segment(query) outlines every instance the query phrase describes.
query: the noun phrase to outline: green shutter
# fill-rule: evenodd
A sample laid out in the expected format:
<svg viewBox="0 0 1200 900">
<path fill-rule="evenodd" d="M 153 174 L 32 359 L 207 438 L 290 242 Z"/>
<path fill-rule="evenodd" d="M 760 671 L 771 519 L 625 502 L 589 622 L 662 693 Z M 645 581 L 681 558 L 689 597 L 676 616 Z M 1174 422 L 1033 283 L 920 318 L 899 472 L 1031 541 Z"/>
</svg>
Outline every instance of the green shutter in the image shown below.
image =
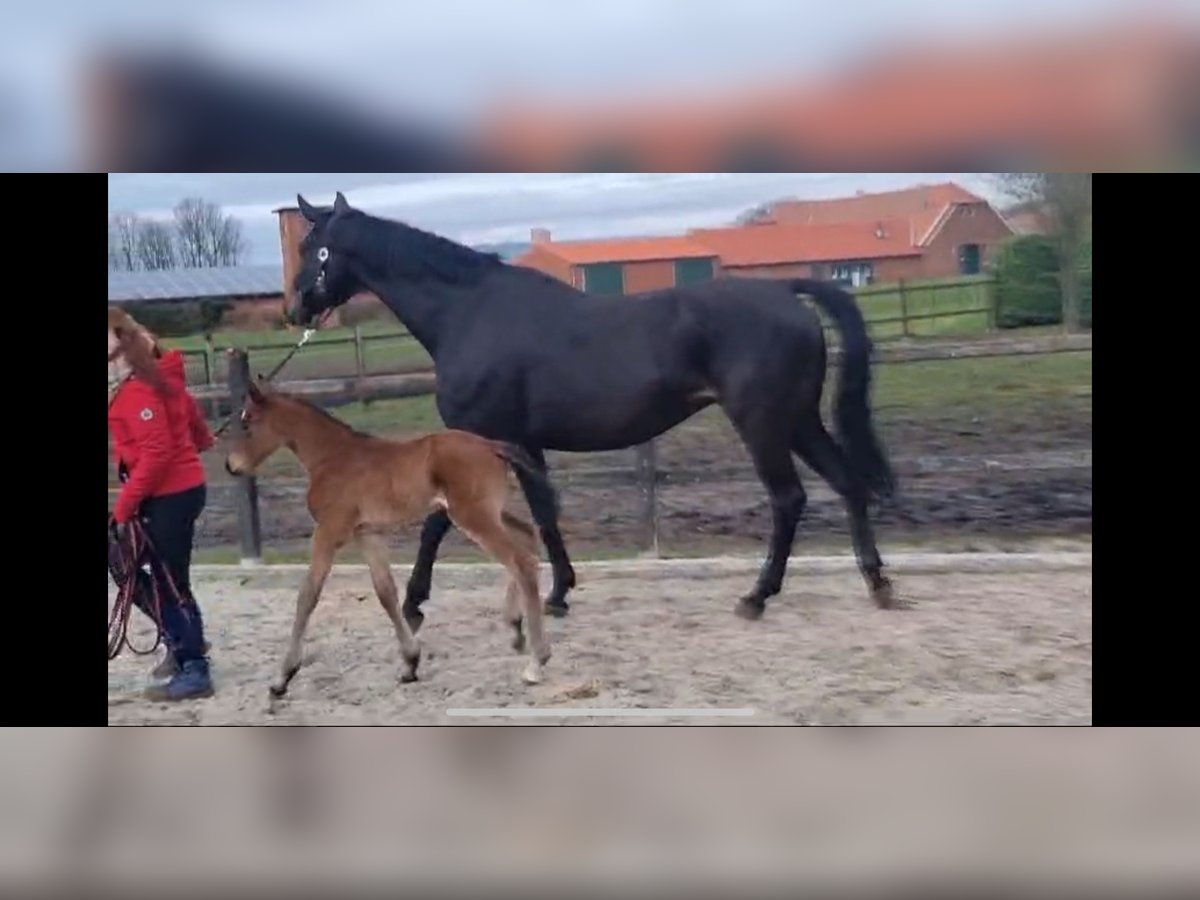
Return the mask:
<svg viewBox="0 0 1200 900">
<path fill-rule="evenodd" d="M 623 266 L 618 263 L 600 263 L 584 266 L 584 290 L 589 293 L 602 294 L 615 294 L 619 295 L 624 293 L 623 272 Z"/>
<path fill-rule="evenodd" d="M 675 285 L 680 286 L 708 281 L 714 279 L 714 267 L 712 258 L 699 258 L 697 259 L 681 259 L 675 261 Z"/>
</svg>

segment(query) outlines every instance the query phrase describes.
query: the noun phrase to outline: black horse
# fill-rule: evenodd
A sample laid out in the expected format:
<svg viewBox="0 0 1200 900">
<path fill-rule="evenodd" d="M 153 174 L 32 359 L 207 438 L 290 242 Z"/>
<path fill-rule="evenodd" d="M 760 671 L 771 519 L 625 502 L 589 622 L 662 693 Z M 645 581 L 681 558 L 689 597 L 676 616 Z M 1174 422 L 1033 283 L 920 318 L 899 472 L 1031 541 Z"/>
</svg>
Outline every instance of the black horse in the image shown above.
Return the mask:
<svg viewBox="0 0 1200 900">
<path fill-rule="evenodd" d="M 544 450 L 584 452 L 620 449 L 646 442 L 716 402 L 735 425 L 771 498 L 773 531 L 768 555 L 753 589 L 735 606 L 739 616 L 761 617 L 767 598 L 779 592 L 806 497 L 791 454 L 797 454 L 845 499 L 858 566 L 879 606 L 891 606 L 892 596 L 868 517 L 869 500 L 891 494 L 895 484 L 885 455 L 873 432 L 869 407 L 871 345 L 855 298 L 831 284 L 806 280 L 719 279 L 700 284 L 621 297 L 587 295 L 538 271 L 518 266 L 398 222 L 377 218 L 351 208 L 339 191 L 332 207 L 316 208 L 298 196 L 300 211 L 313 226 L 301 245 L 302 265 L 293 284 L 299 300 L 288 317 L 302 325 L 364 290 L 376 293 L 432 356 L 437 372 L 437 405 L 445 425 L 518 444 L 545 468 Z M 435 512 L 424 523 L 418 557 L 409 581 L 404 611 L 414 631 L 424 619 L 419 607 L 429 596 L 433 561 L 451 523 L 445 512 Z M 842 334 L 843 366 L 835 416 L 841 443 L 826 432 L 818 411 L 826 370 L 826 348 L 820 317 L 796 296 L 807 293 L 834 321 Z M 546 611 L 563 616 L 575 576 L 555 519 L 541 533 L 555 575 Z"/>
</svg>

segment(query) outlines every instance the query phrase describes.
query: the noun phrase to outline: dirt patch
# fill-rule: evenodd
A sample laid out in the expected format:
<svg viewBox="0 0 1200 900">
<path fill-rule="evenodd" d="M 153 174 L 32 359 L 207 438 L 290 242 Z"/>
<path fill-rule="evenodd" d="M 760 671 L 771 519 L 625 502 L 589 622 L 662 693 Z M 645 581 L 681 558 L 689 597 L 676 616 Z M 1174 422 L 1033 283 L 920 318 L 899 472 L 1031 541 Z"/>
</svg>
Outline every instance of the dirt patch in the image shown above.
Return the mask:
<svg viewBox="0 0 1200 900">
<path fill-rule="evenodd" d="M 1029 572 L 976 571 L 935 574 L 898 571 L 895 585 L 914 607 L 900 612 L 874 609 L 857 574 L 797 568 L 760 622 L 743 622 L 730 609 L 753 577 L 750 563 L 710 567 L 701 562 L 683 568 L 651 563 L 610 564 L 583 574 L 570 618 L 549 621 L 554 653 L 543 684 L 529 688 L 519 678 L 526 659 L 513 653 L 502 614 L 503 581 L 497 570 L 481 567 L 444 567 L 438 576 L 421 637 L 425 649 L 420 682 L 401 686 L 397 643 L 363 573 L 336 574 L 314 616 L 306 651 L 311 661 L 295 679 L 289 698 L 271 708 L 266 687 L 276 675 L 290 628 L 297 574 L 197 579 L 196 590 L 205 613 L 218 691 L 212 699 L 176 706 L 146 702 L 138 695 L 152 660 L 125 654 L 109 667 L 109 722 L 115 724 L 475 724 L 476 720 L 447 718 L 448 708 L 517 706 L 619 708 L 751 707 L 755 715 L 746 719 L 567 719 L 576 723 L 723 721 L 760 724 L 1089 724 L 1091 719 L 1091 574 L 1086 568 Z"/>
</svg>

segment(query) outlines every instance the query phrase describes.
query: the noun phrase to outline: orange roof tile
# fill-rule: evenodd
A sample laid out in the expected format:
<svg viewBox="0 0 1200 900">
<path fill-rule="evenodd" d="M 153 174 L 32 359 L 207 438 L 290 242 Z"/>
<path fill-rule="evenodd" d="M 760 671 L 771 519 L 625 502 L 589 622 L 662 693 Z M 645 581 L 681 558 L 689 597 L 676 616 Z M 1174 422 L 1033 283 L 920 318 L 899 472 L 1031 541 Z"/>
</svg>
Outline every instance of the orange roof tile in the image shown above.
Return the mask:
<svg viewBox="0 0 1200 900">
<path fill-rule="evenodd" d="M 850 197 L 809 200 L 787 200 L 778 202 L 771 207 L 770 220 L 779 224 L 827 224 L 872 222 L 884 218 L 904 217 L 912 222 L 914 244 L 920 244 L 927 240 L 930 231 L 949 206 L 956 203 L 982 203 L 987 201 L 952 182 L 878 193 L 863 193 Z"/>
<path fill-rule="evenodd" d="M 537 244 L 535 249 L 544 254 L 550 254 L 573 265 L 580 265 L 609 262 L 630 262 L 690 258 L 708 258 L 716 255 L 712 249 L 684 237 L 669 236 L 664 237 L 631 238 L 589 241 L 547 242 Z M 528 264 L 524 261 L 533 254 L 532 250 L 514 261 L 519 264 Z"/>
<path fill-rule="evenodd" d="M 921 250 L 912 244 L 909 221 L 900 217 L 867 223 L 803 224 L 792 225 L 768 224 L 719 229 L 700 229 L 689 232 L 691 238 L 716 252 L 723 267 L 729 267 L 846 260 L 861 260 L 921 255 Z"/>
</svg>

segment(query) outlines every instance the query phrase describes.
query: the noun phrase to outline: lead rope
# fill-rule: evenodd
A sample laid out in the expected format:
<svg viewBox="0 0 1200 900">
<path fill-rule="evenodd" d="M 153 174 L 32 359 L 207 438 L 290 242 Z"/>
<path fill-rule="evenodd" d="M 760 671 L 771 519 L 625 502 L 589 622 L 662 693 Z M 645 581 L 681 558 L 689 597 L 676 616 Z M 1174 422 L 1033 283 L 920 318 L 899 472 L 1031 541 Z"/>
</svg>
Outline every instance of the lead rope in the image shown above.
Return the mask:
<svg viewBox="0 0 1200 900">
<path fill-rule="evenodd" d="M 119 543 L 121 567 L 127 577 L 120 587 L 108 622 L 108 660 L 114 660 L 126 646 L 135 655 L 143 656 L 151 654 L 161 645 L 165 632 L 162 613 L 163 602 L 160 590 L 160 580 L 164 581 L 174 603 L 183 611 L 184 615 L 190 615 L 182 601 L 182 596 L 168 568 L 155 551 L 153 545 L 140 522 L 134 518 L 129 524 L 128 539 Z M 143 556 L 148 560 L 151 595 L 151 617 L 157 629 L 154 644 L 145 650 L 138 650 L 127 637 L 128 625 L 138 584 L 138 576 Z"/>
<path fill-rule="evenodd" d="M 280 362 L 268 373 L 264 380 L 269 382 L 273 379 L 299 350 L 306 344 L 316 332 L 320 326 L 329 316 L 334 309 L 330 308 L 323 313 L 312 326 L 305 329 L 299 342 L 293 346 Z M 214 434 L 214 438 L 219 437 L 228 427 L 234 419 L 234 413 L 231 413 L 218 428 Z"/>
</svg>

